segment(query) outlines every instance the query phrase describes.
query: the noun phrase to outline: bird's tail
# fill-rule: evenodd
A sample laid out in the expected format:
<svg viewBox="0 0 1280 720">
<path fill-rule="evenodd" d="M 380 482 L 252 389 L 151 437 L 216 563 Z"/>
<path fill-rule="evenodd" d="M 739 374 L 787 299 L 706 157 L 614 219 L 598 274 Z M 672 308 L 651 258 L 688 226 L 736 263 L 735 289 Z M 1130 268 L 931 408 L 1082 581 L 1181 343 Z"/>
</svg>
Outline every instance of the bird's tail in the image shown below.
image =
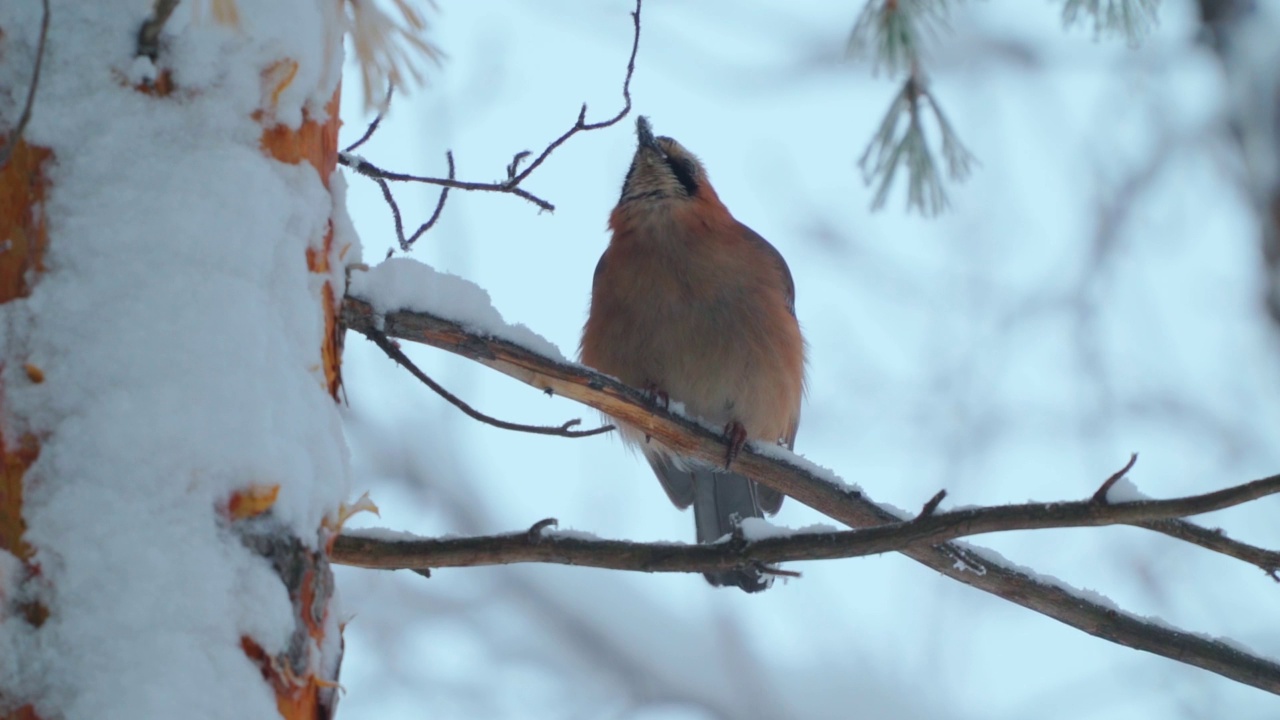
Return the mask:
<svg viewBox="0 0 1280 720">
<path fill-rule="evenodd" d="M 744 476 L 735 473 L 699 468 L 691 471 L 693 483 L 693 503 L 698 543 L 712 543 L 724 536 L 733 533 L 738 522 L 748 517 L 763 518 L 763 514 L 756 484 Z M 724 572 L 704 573 L 706 580 L 716 586 L 735 586 L 750 594 L 769 588 L 773 577 L 754 569 L 738 569 Z"/>
</svg>

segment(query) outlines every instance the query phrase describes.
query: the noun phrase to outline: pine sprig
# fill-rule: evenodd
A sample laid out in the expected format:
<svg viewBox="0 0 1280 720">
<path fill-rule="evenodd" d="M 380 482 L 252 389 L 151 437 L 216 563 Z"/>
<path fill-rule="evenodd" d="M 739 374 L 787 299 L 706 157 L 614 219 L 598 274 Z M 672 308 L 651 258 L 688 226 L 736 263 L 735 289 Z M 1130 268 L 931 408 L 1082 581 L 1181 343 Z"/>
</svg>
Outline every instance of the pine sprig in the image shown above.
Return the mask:
<svg viewBox="0 0 1280 720">
<path fill-rule="evenodd" d="M 921 49 L 926 41 L 934 39 L 945 26 L 947 19 L 947 3 L 943 0 L 869 0 L 859 15 L 846 43 L 846 56 L 870 60 L 876 74 L 883 70 L 891 77 L 898 76 L 920 62 Z"/>
<path fill-rule="evenodd" d="M 901 168 L 906 168 L 907 210 L 933 217 L 949 206 L 944 178 L 925 127 L 926 114 L 921 111 L 927 107 L 941 137 L 941 153 L 947 176 L 952 182 L 967 178 L 974 161 L 927 87 L 923 56 L 923 48 L 947 27 L 948 0 L 868 0 L 851 31 L 846 49 L 848 56 L 870 59 L 874 73 L 885 72 L 891 77 L 905 77 L 886 114 L 859 161 L 865 183 L 876 186 L 871 210 L 878 210 L 883 207 Z"/>
<path fill-rule="evenodd" d="M 923 79 L 912 74 L 892 102 L 881 124 L 859 161 L 866 184 L 878 183 L 871 209 L 879 211 L 884 205 L 899 169 L 905 165 L 907 172 L 907 209 L 917 211 L 926 216 L 935 216 L 949 207 L 942 171 L 926 136 L 924 109 L 928 108 L 942 140 L 941 154 L 947 177 L 952 181 L 959 182 L 967 178 L 976 160 L 963 144 L 952 126 L 925 86 Z"/>
</svg>

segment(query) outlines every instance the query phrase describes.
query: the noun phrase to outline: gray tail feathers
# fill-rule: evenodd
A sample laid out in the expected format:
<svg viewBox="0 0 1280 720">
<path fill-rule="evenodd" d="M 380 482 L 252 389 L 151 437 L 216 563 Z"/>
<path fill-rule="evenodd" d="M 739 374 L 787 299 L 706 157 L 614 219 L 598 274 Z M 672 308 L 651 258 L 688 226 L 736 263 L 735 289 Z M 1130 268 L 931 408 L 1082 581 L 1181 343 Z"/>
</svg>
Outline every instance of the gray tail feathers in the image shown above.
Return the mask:
<svg viewBox="0 0 1280 720">
<path fill-rule="evenodd" d="M 692 470 L 693 500 L 697 539 L 698 543 L 711 543 L 734 532 L 738 523 L 748 517 L 762 518 L 763 514 L 756 484 L 744 476 L 734 473 L 699 468 Z M 722 572 L 704 573 L 706 580 L 714 586 L 735 586 L 750 594 L 766 589 L 771 585 L 772 577 L 757 570 L 746 568 Z"/>
</svg>

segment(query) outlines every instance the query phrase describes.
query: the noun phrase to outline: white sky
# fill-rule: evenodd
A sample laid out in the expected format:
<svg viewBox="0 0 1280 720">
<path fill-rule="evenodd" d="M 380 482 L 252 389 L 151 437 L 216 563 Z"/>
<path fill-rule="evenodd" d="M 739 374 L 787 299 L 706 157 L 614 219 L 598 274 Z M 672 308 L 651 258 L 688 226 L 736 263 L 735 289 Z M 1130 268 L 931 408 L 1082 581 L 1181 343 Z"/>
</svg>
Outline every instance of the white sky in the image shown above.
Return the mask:
<svg viewBox="0 0 1280 720">
<path fill-rule="evenodd" d="M 810 344 L 810 389 L 796 450 L 885 502 L 915 508 L 942 487 L 956 505 L 1083 498 L 1135 451 L 1142 455 L 1131 477 L 1142 492 L 1159 497 L 1205 491 L 1274 473 L 1280 462 L 1272 430 L 1280 419 L 1276 341 L 1259 308 L 1257 229 L 1235 184 L 1242 171 L 1220 127 L 1224 93 L 1214 60 L 1195 46 L 1191 3 L 1165 2 L 1158 32 L 1137 50 L 1061 26 L 1056 2 L 961 3 L 928 65 L 937 97 L 980 165 L 966 185 L 950 188 L 953 212 L 931 221 L 904 214 L 901 187 L 877 215 L 855 165 L 897 86 L 839 58 L 857 3 L 680 2 L 648 0 L 633 92 L 636 110 L 701 157 L 728 208 L 785 254 L 797 282 L 797 311 Z M 892 556 L 798 565 L 805 576 L 757 596 L 710 589 L 699 576 L 656 576 L 541 566 L 440 571 L 432 578 L 342 568 L 337 578 L 348 612 L 343 711 L 354 717 L 635 718 L 773 717 L 1070 718 L 1271 717 L 1276 699 L 1207 673 L 1096 639 Z M 568 440 L 511 434 L 467 420 L 353 335 L 344 362 L 356 493 L 369 489 L 383 514 L 367 521 L 421 534 L 506 532 L 555 516 L 564 527 L 636 540 L 690 540 L 693 518 L 672 508 L 645 464 L 611 438 Z M 461 179 L 497 180 L 516 150 L 538 150 L 570 125 L 585 100 L 591 121 L 616 113 L 631 30 L 628 0 L 442 2 L 432 32 L 449 57 L 424 89 L 398 99 L 379 134 L 360 152 L 383 168 L 444 175 L 444 150 L 454 150 Z M 550 215 L 513 196 L 457 193 L 410 257 L 480 284 L 508 321 L 523 323 L 573 356 L 586 312 L 591 276 L 635 141 L 630 121 L 567 142 L 524 186 L 557 205 Z M 1265 655 L 1280 656 L 1280 634 L 1269 628 L 1277 586 L 1254 569 L 1132 528 L 1025 533 L 974 539 L 1019 563 L 1186 629 L 1232 638 Z M 595 414 L 433 349 L 409 348 L 424 370 L 484 411 L 515 422 L 552 423 Z M 351 178 L 350 206 L 370 263 L 381 259 L 393 239 L 390 215 L 373 183 Z M 1272 499 L 1204 519 L 1260 546 L 1280 547 Z M 396 187 L 410 227 L 428 217 L 436 197 L 430 188 Z M 346 91 L 347 141 L 363 131 L 354 74 Z M 822 521 L 816 513 L 790 501 L 774 521 L 796 527 Z M 1132 198 L 1121 189 L 1150 166 L 1154 175 Z"/>
</svg>

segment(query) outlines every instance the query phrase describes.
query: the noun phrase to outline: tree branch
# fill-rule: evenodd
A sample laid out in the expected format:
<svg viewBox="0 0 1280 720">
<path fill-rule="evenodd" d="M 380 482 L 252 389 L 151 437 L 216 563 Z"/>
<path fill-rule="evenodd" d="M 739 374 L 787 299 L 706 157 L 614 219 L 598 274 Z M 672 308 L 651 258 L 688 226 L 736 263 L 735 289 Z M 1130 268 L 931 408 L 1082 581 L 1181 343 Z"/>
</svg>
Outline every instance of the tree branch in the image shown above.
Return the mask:
<svg viewBox="0 0 1280 720">
<path fill-rule="evenodd" d="M 574 419 L 557 426 L 526 425 L 501 420 L 480 412 L 439 384 L 417 367 L 399 347 L 383 333 L 373 328 L 364 328 L 358 331 L 380 348 L 390 358 L 403 367 L 412 375 L 448 402 L 472 418 L 489 425 L 502 429 L 533 434 L 550 435 L 571 438 L 581 438 L 606 433 L 615 429 L 613 425 L 606 425 L 588 430 L 572 430 L 581 423 L 581 419 Z"/>
<path fill-rule="evenodd" d="M 552 360 L 513 343 L 471 332 L 458 324 L 430 314 L 400 311 L 379 316 L 367 302 L 349 297 L 344 300 L 343 319 L 347 326 L 358 331 L 376 327 L 391 337 L 428 344 L 467 357 L 540 389 L 574 399 L 635 427 L 682 456 L 710 464 L 721 463 L 726 447 L 719 431 L 647 403 L 644 393 L 578 365 Z M 923 543 L 905 548 L 902 553 L 951 578 L 1006 599 L 1104 639 L 1183 662 L 1280 695 L 1280 664 L 1249 654 L 1232 645 L 1153 624 L 1091 600 L 994 559 L 979 551 L 952 543 L 936 544 Z M 858 489 L 843 484 L 838 478 L 782 450 L 748 443 L 735 460 L 735 471 L 782 492 L 820 512 L 856 528 L 898 523 L 904 519 L 866 498 Z M 1272 478 L 1211 494 L 1220 503 L 1233 493 L 1258 493 L 1277 479 Z"/>
<path fill-rule="evenodd" d="M 962 537 L 1001 531 L 1085 527 L 1151 522 L 1221 509 L 1280 492 L 1280 475 L 1210 493 L 1169 500 L 1153 500 L 1108 504 L 1093 500 L 1059 503 L 1030 503 L 934 513 L 929 502 L 917 518 L 863 529 L 827 532 L 797 532 L 784 536 L 702 545 L 661 543 L 651 544 L 542 534 L 554 520 L 543 520 L 528 531 L 486 537 L 391 539 L 355 536 L 340 537 L 333 550 L 333 562 L 377 569 L 424 569 L 538 562 L 646 572 L 713 572 L 794 561 L 851 558 L 937 544 Z"/>
</svg>

